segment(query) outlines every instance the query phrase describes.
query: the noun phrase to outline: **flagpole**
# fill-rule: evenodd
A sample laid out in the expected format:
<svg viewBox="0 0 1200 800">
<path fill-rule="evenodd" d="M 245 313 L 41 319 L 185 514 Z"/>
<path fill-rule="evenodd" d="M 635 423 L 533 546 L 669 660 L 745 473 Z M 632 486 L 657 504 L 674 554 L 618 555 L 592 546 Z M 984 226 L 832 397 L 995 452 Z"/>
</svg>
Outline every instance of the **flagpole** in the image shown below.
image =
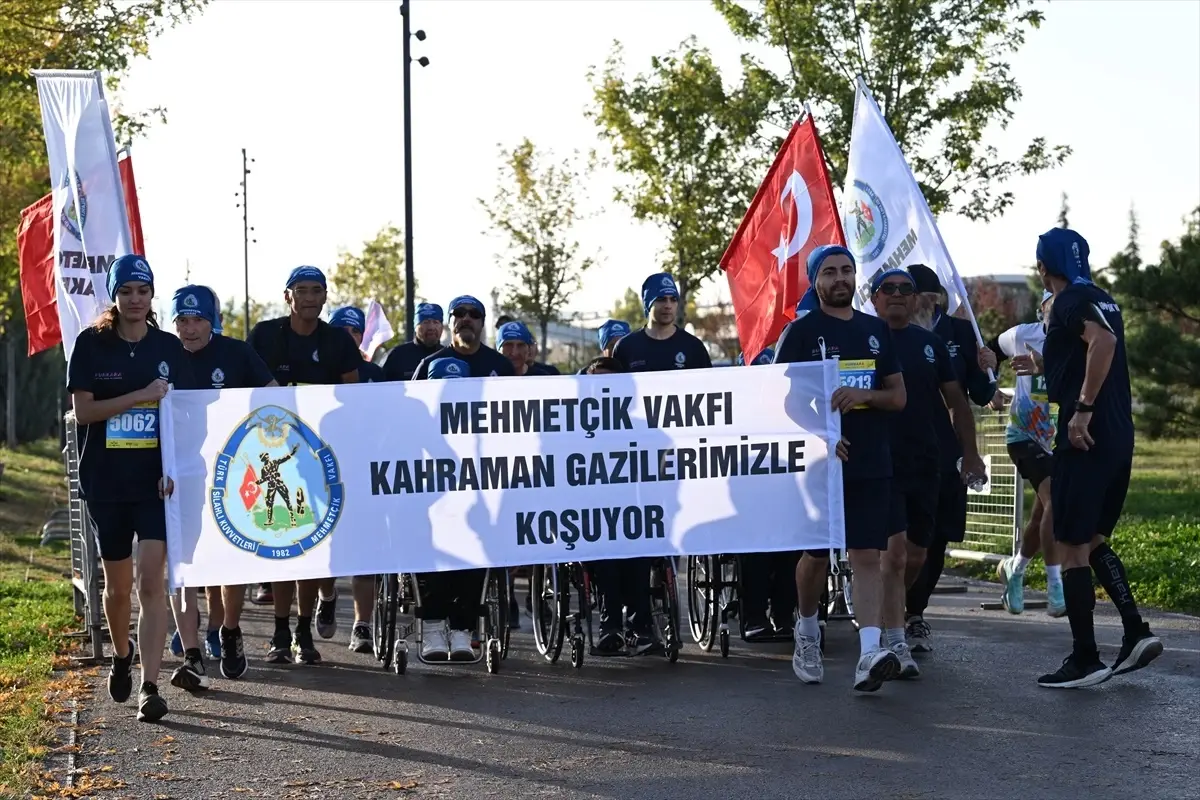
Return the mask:
<svg viewBox="0 0 1200 800">
<path fill-rule="evenodd" d="M 978 346 L 982 348 L 984 343 L 964 285 L 953 259 L 946 245 L 926 199 L 893 133 L 888 125 L 888 132 L 897 153 L 916 187 L 923 208 L 931 223 L 932 228 L 942 250 L 945 254 L 951 268 L 955 287 L 963 301 Z M 857 86 L 860 94 L 867 98 L 882 121 L 887 125 L 887 119 L 883 116 L 863 77 L 860 73 L 857 77 Z M 988 368 L 989 379 L 994 382 L 995 376 L 994 372 Z M 859 98 L 856 94 L 856 105 Z"/>
</svg>

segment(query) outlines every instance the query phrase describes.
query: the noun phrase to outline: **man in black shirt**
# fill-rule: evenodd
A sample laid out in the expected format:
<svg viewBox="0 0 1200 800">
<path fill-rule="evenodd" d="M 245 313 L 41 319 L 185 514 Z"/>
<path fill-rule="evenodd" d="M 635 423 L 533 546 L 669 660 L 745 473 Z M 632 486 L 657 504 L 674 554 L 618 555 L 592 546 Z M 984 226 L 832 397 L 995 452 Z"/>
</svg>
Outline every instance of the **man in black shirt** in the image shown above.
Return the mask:
<svg viewBox="0 0 1200 800">
<path fill-rule="evenodd" d="M 954 431 L 964 453 L 963 476 L 984 474 L 984 466 L 977 450 L 973 415 L 956 377 L 946 345 L 936 334 L 909 322 L 915 306 L 915 285 L 910 273 L 900 268 L 879 273 L 871 283 L 871 297 L 878 316 L 887 322 L 903 374 L 907 399 L 903 410 L 891 420 L 891 444 L 893 472 L 890 537 L 883 560 L 884 618 L 886 644 L 902 663 L 901 677 L 916 677 L 921 673 L 905 638 L 905 592 L 920 575 L 930 543 L 934 540 L 939 490 L 939 463 L 938 424 L 948 424 L 947 409 L 952 413 Z"/>
<path fill-rule="evenodd" d="M 888 548 L 892 473 L 890 437 L 891 413 L 905 408 L 905 387 L 888 328 L 881 320 L 851 308 L 856 279 L 855 259 L 845 247 L 827 245 L 814 249 L 807 261 L 808 278 L 819 300 L 818 308 L 788 324 L 775 347 L 775 363 L 819 361 L 828 358 L 838 359 L 841 384 L 832 397 L 832 409 L 842 413 L 842 435 L 847 458 L 842 474 L 846 546 L 853 571 L 855 614 L 860 623 L 860 658 L 856 661 L 855 690 L 877 691 L 884 681 L 897 677 L 901 667 L 896 654 L 881 646 L 882 579 L 880 570 L 881 552 Z M 795 569 L 800 614 L 795 628 L 794 673 L 807 684 L 823 681 L 823 665 L 819 642 L 818 605 L 826 584 L 829 550 L 806 551 Z"/>
<path fill-rule="evenodd" d="M 936 422 L 940 454 L 940 471 L 941 479 L 934 533 L 921 574 L 908 590 L 906 600 L 906 636 L 914 653 L 930 652 L 933 648 L 931 629 L 923 615 L 944 568 L 947 543 L 964 541 L 967 512 L 967 487 L 961 479 L 957 464 L 964 454 L 957 435 L 947 419 L 939 418 Z M 946 345 L 956 377 L 963 391 L 976 405 L 985 406 L 992 400 L 996 386 L 979 366 L 977 354 L 979 348 L 970 321 L 946 314 L 943 305 L 946 293 L 934 271 L 921 263 L 907 267 L 916 287 L 913 323 L 938 335 Z"/>
<path fill-rule="evenodd" d="M 497 349 L 511 362 L 514 372 L 517 376 L 551 374 L 540 369 L 531 359 L 530 352 L 534 341 L 531 333 L 526 325 L 522 322 L 514 320 L 506 323 L 497 330 L 496 339 Z"/>
<path fill-rule="evenodd" d="M 363 359 L 353 340 L 344 330 L 332 327 L 319 318 L 327 297 L 327 279 L 319 268 L 301 265 L 292 271 L 285 286 L 284 298 L 290 312 L 288 316 L 257 323 L 247 339 L 281 386 L 327 385 L 358 382 L 358 369 Z M 289 663 L 294 652 L 297 663 L 317 663 L 322 658 L 313 643 L 311 628 L 314 606 L 316 610 L 318 633 L 324 638 L 331 638 L 336 631 L 334 578 L 274 583 L 272 589 L 276 624 L 267 658 L 269 663 Z M 297 624 L 294 637 L 289 629 L 293 592 L 297 597 Z"/>
<path fill-rule="evenodd" d="M 676 325 L 677 314 L 680 297 L 674 279 L 668 273 L 657 273 L 644 280 L 641 294 L 648 324 L 642 329 L 619 339 L 611 354 L 627 372 L 665 371 L 677 369 L 696 369 L 711 368 L 712 364 L 707 349 L 699 339 Z"/>
<path fill-rule="evenodd" d="M 398 346 L 389 353 L 383 366 L 385 379 L 389 381 L 402 381 L 412 379 L 419 364 L 424 359 L 441 349 L 441 340 L 443 333 L 443 310 L 438 304 L 422 303 L 416 308 L 416 319 L 417 323 L 414 340 Z"/>
<path fill-rule="evenodd" d="M 452 319 L 452 337 L 450 345 L 436 350 L 420 362 L 413 376 L 413 380 L 425 380 L 429 378 L 428 371 L 429 364 L 436 358 L 456 358 L 469 365 L 471 377 L 516 376 L 511 362 L 497 351 L 483 344 L 483 326 L 486 312 L 482 303 L 472 296 L 464 295 L 453 299 L 449 307 L 449 312 Z"/>
<path fill-rule="evenodd" d="M 1057 671 L 1037 680 L 1042 687 L 1071 688 L 1089 686 L 1146 666 L 1163 652 L 1163 645 L 1140 616 L 1123 564 L 1107 542 L 1121 515 L 1130 480 L 1134 445 L 1130 387 L 1121 310 L 1112 297 L 1089 281 L 1088 243 L 1073 230 L 1055 228 L 1038 238 L 1037 267 L 1045 288 L 1054 293 L 1044 348 L 1044 364 L 1049 402 L 1059 404 L 1051 489 L 1055 539 L 1061 546 L 1063 588 L 1074 648 Z M 1095 638 L 1093 619 L 1095 600 L 1091 577 L 1093 571 L 1120 613 L 1124 630 L 1122 646 L 1112 670 L 1101 663 Z"/>
<path fill-rule="evenodd" d="M 361 353 L 361 349 L 365 330 L 366 316 L 362 310 L 351 306 L 347 306 L 338 309 L 331 315 L 330 322 L 331 327 L 345 329 L 349 334 Z M 358 367 L 358 383 L 382 382 L 385 380 L 383 368 L 373 363 L 363 354 L 361 362 Z M 357 652 L 367 652 L 365 649 Z"/>
</svg>

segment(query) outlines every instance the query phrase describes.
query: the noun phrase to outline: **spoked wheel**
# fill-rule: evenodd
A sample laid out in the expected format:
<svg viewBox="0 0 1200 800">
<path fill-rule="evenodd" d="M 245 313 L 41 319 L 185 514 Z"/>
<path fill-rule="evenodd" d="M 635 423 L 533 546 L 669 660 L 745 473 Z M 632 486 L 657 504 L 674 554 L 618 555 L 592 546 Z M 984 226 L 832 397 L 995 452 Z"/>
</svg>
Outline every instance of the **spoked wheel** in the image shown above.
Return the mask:
<svg viewBox="0 0 1200 800">
<path fill-rule="evenodd" d="M 712 556 L 687 556 L 688 595 L 688 614 L 692 637 L 702 650 L 707 652 L 712 648 L 717 628 L 717 578 L 715 566 L 718 557 Z"/>
<path fill-rule="evenodd" d="M 396 575 L 375 575 L 375 606 L 373 618 L 373 648 L 375 656 L 383 668 L 387 668 L 391 665 L 395 641 L 397 606 L 396 586 L 398 581 Z"/>
<path fill-rule="evenodd" d="M 502 654 L 501 651 L 501 644 L 499 639 L 491 639 L 487 641 L 486 663 L 487 671 L 491 674 L 495 674 L 499 672 Z"/>
<path fill-rule="evenodd" d="M 508 629 L 508 581 L 503 571 L 492 569 L 488 574 L 484 602 L 484 622 L 483 639 L 486 647 L 489 671 L 495 672 L 491 667 L 492 647 L 495 646 L 495 655 L 497 662 L 506 655 L 503 641 Z"/>
<path fill-rule="evenodd" d="M 569 601 L 568 593 L 569 584 L 565 566 L 542 564 L 532 566 L 531 587 L 533 628 L 535 647 L 550 663 L 556 663 L 561 654 L 565 638 L 565 622 Z"/>
<path fill-rule="evenodd" d="M 393 668 L 396 674 L 401 675 L 405 674 L 408 660 L 408 653 L 407 642 L 402 642 L 397 646 L 393 661 Z"/>
</svg>

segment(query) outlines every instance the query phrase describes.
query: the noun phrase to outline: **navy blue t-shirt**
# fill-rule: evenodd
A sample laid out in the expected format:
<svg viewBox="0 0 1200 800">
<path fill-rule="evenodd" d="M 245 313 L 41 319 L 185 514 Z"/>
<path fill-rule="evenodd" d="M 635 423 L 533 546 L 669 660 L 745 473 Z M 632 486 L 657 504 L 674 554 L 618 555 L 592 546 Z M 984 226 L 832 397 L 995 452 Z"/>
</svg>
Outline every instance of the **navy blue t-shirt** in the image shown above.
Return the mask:
<svg viewBox="0 0 1200 800">
<path fill-rule="evenodd" d="M 675 333 L 666 339 L 655 339 L 643 328 L 620 339 L 614 349 L 612 357 L 620 363 L 626 372 L 670 371 L 676 369 L 703 369 L 712 367 L 711 359 L 705 346 L 698 338 L 678 327 Z"/>
<path fill-rule="evenodd" d="M 158 482 L 162 476 L 159 402 L 138 405 L 107 420 L 78 426 L 79 471 L 80 489 L 84 499 L 107 502 L 133 502 L 157 499 Z M 89 391 L 96 400 L 109 400 L 143 389 L 158 378 L 165 378 L 174 390 L 197 388 L 183 345 L 174 335 L 153 327 L 149 328 L 145 337 L 137 343 L 125 342 L 111 329 L 103 331 L 88 327 L 77 336 L 68 366 L 68 392 Z"/>
<path fill-rule="evenodd" d="M 317 330 L 308 335 L 297 334 L 290 326 L 288 317 L 259 322 L 251 332 L 248 342 L 269 367 L 280 386 L 325 385 L 341 384 L 343 375 L 358 371 L 362 356 L 348 332 L 319 320 Z"/>
<path fill-rule="evenodd" d="M 873 390 L 883 389 L 883 379 L 901 371 L 888 327 L 882 320 L 855 310 L 851 319 L 843 320 L 817 310 L 787 324 L 775 348 L 775 363 L 809 362 L 830 358 L 838 358 L 842 384 Z M 848 442 L 848 460 L 842 469 L 845 480 L 889 479 L 893 474 L 890 440 L 891 413 L 869 407 L 851 409 L 842 416 L 842 435 Z"/>
<path fill-rule="evenodd" d="M 932 328 L 933 332 L 941 338 L 948 349 L 955 374 L 965 394 L 978 406 L 985 406 L 993 399 L 996 388 L 995 383 L 989 380 L 987 373 L 979 367 L 977 356 L 978 345 L 971 323 L 967 320 L 945 314 L 939 309 Z"/>
<path fill-rule="evenodd" d="M 261 358 L 247 342 L 214 334 L 209 342 L 199 351 L 186 353 L 198 388 L 259 388 L 267 386 L 274 378 Z"/>
<path fill-rule="evenodd" d="M 383 368 L 386 381 L 404 381 L 412 379 L 421 361 L 436 352 L 442 349 L 440 342 L 430 347 L 414 341 L 402 344 L 392 349 L 385 360 Z"/>
<path fill-rule="evenodd" d="M 359 383 L 383 382 L 386 380 L 384 371 L 382 367 L 369 361 L 363 360 L 358 367 Z"/>
<path fill-rule="evenodd" d="M 481 345 L 473 354 L 462 353 L 450 346 L 441 349 L 422 360 L 412 380 L 427 380 L 429 365 L 435 359 L 444 357 L 458 359 L 468 364 L 470 371 L 470 377 L 482 377 L 515 376 L 515 371 L 509 359 L 497 351 L 485 345 Z"/>
<path fill-rule="evenodd" d="M 1109 372 L 1092 403 L 1095 407 L 1089 425 L 1089 432 L 1095 442 L 1091 452 L 1099 451 L 1111 457 L 1132 457 L 1134 442 L 1130 381 L 1127 364 L 1123 320 L 1119 306 L 1108 293 L 1091 284 L 1072 284 L 1055 295 L 1048 321 L 1043 356 L 1049 402 L 1060 404 L 1055 447 L 1070 447 L 1067 428 L 1082 390 L 1086 369 L 1087 344 L 1081 339 L 1088 313 L 1100 315 L 1116 338 L 1116 344 Z"/>
<path fill-rule="evenodd" d="M 938 471 L 940 450 L 939 439 L 945 426 L 954 434 L 941 389 L 943 384 L 958 382 L 948 349 L 939 336 L 916 325 L 890 330 L 904 379 L 907 399 L 904 409 L 892 417 L 892 457 L 896 474 L 913 473 L 927 476 Z"/>
<path fill-rule="evenodd" d="M 561 375 L 560 371 L 554 366 L 546 363 L 536 362 L 530 366 L 528 374 L 547 375 Z"/>
</svg>

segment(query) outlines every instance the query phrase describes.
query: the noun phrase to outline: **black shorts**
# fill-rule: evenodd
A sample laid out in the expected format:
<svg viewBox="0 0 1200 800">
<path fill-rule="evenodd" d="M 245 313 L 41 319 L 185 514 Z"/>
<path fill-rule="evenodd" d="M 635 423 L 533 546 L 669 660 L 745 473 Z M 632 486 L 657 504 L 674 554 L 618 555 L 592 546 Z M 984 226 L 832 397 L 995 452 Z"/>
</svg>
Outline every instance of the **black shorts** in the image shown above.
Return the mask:
<svg viewBox="0 0 1200 800">
<path fill-rule="evenodd" d="M 1132 466 L 1132 456 L 1122 454 L 1118 456 L 1091 451 L 1083 451 L 1068 445 L 1057 446 L 1053 459 L 1051 498 L 1055 540 L 1073 545 L 1086 544 L 1098 534 L 1107 537 L 1111 535 L 1121 515 L 1129 486 Z"/>
<path fill-rule="evenodd" d="M 1053 470 L 1053 455 L 1032 440 L 1007 444 L 1008 453 L 1022 479 L 1027 480 L 1036 492 L 1044 481 L 1050 478 Z"/>
<path fill-rule="evenodd" d="M 120 502 L 89 501 L 87 507 L 102 559 L 108 561 L 121 561 L 132 557 L 134 540 L 143 541 L 166 541 L 164 501 L 156 500 Z"/>
<path fill-rule="evenodd" d="M 953 466 L 948 470 L 943 470 L 938 493 L 934 540 L 942 543 L 959 542 L 964 541 L 967 515 L 967 488 L 962 482 L 959 472 Z"/>
<path fill-rule="evenodd" d="M 846 549 L 869 549 L 886 550 L 891 533 L 892 478 L 845 481 L 843 490 Z"/>
<path fill-rule="evenodd" d="M 923 478 L 915 476 L 894 479 L 889 510 L 889 535 L 905 532 L 908 540 L 917 546 L 927 548 L 933 541 L 937 517 L 940 479 L 936 473 Z"/>
</svg>

